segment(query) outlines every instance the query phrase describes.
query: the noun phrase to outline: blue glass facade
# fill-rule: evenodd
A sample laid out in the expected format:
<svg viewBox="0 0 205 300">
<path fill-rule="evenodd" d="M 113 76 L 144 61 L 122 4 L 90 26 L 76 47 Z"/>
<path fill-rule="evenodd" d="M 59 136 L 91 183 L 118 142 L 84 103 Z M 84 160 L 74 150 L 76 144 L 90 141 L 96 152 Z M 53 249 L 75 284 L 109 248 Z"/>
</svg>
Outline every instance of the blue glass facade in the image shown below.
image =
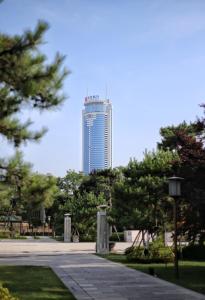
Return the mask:
<svg viewBox="0 0 205 300">
<path fill-rule="evenodd" d="M 83 111 L 83 173 L 88 174 L 94 170 L 103 169 L 108 168 L 112 166 L 112 106 L 108 100 L 99 100 L 99 96 L 92 96 L 87 98 L 86 96 L 84 106 L 86 107 Z"/>
</svg>

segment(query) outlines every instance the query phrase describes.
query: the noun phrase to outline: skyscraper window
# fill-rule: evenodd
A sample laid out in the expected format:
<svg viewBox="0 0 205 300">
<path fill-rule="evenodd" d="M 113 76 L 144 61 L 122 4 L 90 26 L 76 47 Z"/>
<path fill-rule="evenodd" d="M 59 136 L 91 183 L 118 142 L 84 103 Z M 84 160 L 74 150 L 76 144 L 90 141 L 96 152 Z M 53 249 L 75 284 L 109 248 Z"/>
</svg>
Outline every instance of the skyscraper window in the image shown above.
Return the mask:
<svg viewBox="0 0 205 300">
<path fill-rule="evenodd" d="M 104 169 L 112 167 L 112 106 L 109 100 L 100 100 L 98 96 L 90 96 L 85 98 L 84 109 L 82 113 L 82 117 L 83 143 L 83 171 L 86 175 L 95 170 Z"/>
</svg>

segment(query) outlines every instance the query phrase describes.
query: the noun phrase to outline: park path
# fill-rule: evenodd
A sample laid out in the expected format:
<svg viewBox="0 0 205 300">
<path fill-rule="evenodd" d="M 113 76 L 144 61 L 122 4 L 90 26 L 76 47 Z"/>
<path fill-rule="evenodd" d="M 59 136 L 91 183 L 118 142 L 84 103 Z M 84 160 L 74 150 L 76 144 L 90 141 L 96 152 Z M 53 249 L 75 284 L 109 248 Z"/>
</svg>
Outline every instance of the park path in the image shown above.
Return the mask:
<svg viewBox="0 0 205 300">
<path fill-rule="evenodd" d="M 128 268 L 120 264 L 112 262 L 92 254 L 88 253 L 51 253 L 47 254 L 41 253 L 31 253 L 31 248 L 28 253 L 23 254 L 18 252 L 10 254 L 0 252 L 0 265 L 27 265 L 50 266 L 74 295 L 79 300 L 93 299 L 94 300 L 132 300 L 136 299 L 147 300 L 163 300 L 186 300 L 205 299 L 205 296 L 191 291 L 146 274 Z M 11 248 L 13 243 L 10 243 Z M 2 243 L 0 243 L 1 248 Z"/>
<path fill-rule="evenodd" d="M 40 237 L 40 239 L 34 239 L 30 237 L 29 239 L 25 240 L 16 240 L 0 239 L 0 256 L 6 254 L 8 255 L 29 253 L 32 254 L 49 254 L 74 252 L 75 253 L 95 253 L 96 244 L 95 242 L 91 242 L 69 243 L 59 242 L 49 237 Z M 132 245 L 132 243 L 116 242 L 115 249 L 118 252 L 124 252 L 124 250 Z"/>
</svg>

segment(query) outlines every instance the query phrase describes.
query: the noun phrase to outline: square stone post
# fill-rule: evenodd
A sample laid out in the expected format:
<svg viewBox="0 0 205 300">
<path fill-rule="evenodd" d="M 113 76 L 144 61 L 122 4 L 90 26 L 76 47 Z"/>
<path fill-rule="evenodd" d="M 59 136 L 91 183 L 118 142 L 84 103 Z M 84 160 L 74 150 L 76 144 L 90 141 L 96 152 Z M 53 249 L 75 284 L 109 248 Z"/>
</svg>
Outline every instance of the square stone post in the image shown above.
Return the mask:
<svg viewBox="0 0 205 300">
<path fill-rule="evenodd" d="M 106 206 L 100 206 L 100 211 L 97 212 L 97 237 L 96 248 L 96 252 L 99 254 L 105 254 L 109 253 L 109 225 L 107 221 L 107 214 L 105 210 L 101 210 Z"/>
<path fill-rule="evenodd" d="M 67 214 L 64 214 L 64 242 L 71 242 L 71 218 L 69 213 L 65 213 Z"/>
</svg>

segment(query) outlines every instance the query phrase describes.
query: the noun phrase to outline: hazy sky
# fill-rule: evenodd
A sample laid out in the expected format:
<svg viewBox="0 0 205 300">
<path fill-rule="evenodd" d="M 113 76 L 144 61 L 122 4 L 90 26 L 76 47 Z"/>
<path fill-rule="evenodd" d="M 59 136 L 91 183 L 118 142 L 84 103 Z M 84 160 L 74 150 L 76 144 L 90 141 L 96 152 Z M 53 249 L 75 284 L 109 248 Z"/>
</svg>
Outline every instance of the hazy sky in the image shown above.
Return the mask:
<svg viewBox="0 0 205 300">
<path fill-rule="evenodd" d="M 34 28 L 39 19 L 49 21 L 50 28 L 45 37 L 46 43 L 41 49 L 51 61 L 57 51 L 66 55 L 65 65 L 73 72 L 65 81 L 64 92 L 70 97 L 60 109 L 54 112 L 39 114 L 26 113 L 36 122 L 33 128 L 48 127 L 49 131 L 39 144 L 29 143 L 26 147 L 22 147 L 25 154 L 25 160 L 32 162 L 35 170 L 45 173 L 49 172 L 58 175 L 64 175 L 67 169 L 81 170 L 81 114 L 84 98 L 88 90 L 89 95 L 97 94 L 101 97 L 105 97 L 106 84 L 108 89 L 108 96 L 113 104 L 113 158 L 114 166 L 126 165 L 131 157 L 142 159 L 144 149 L 153 150 L 160 138 L 159 133 L 160 127 L 186 121 L 194 120 L 197 115 L 202 116 L 202 109 L 197 106 L 205 100 L 205 0 L 200 0 L 26 0 L 5 0 L 0 6 L 0 32 L 11 34 L 22 33 L 24 29 Z M 4 146 L 4 155 L 13 151 Z"/>
</svg>

